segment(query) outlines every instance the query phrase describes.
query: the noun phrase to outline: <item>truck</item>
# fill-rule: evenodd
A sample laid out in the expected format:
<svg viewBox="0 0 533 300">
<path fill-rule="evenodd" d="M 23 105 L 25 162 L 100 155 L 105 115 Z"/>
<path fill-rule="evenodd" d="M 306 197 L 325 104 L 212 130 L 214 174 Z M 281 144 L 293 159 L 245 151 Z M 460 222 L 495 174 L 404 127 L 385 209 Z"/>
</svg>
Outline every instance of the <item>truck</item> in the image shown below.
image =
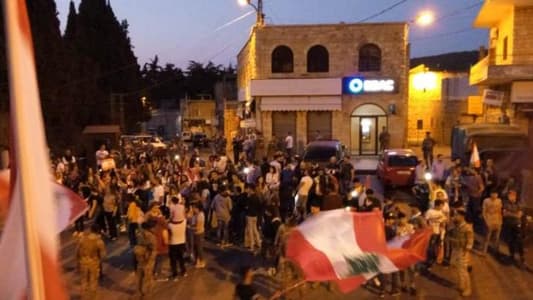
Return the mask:
<svg viewBox="0 0 533 300">
<path fill-rule="evenodd" d="M 452 159 L 460 159 L 463 165 L 469 165 L 474 144 L 477 146 L 480 157 L 483 162 L 489 159 L 493 160 L 499 173 L 499 177 L 505 177 L 514 174 L 519 174 L 522 169 L 527 167 L 528 163 L 528 156 L 530 149 L 528 135 L 518 127 L 505 124 L 485 124 L 476 124 L 456 125 L 452 130 L 451 145 L 452 155 Z"/>
</svg>

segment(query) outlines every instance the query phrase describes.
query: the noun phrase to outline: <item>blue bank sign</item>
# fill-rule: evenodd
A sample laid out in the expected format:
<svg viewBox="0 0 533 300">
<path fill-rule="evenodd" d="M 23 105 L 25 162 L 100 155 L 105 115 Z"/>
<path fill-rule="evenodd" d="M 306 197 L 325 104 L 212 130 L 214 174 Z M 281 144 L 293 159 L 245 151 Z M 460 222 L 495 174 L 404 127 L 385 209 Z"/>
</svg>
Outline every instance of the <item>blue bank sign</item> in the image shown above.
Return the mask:
<svg viewBox="0 0 533 300">
<path fill-rule="evenodd" d="M 361 77 L 343 77 L 342 84 L 343 94 L 350 94 L 355 95 L 367 93 L 391 93 L 396 92 L 396 81 L 392 79 L 387 78 L 383 79 L 368 79 Z"/>
</svg>

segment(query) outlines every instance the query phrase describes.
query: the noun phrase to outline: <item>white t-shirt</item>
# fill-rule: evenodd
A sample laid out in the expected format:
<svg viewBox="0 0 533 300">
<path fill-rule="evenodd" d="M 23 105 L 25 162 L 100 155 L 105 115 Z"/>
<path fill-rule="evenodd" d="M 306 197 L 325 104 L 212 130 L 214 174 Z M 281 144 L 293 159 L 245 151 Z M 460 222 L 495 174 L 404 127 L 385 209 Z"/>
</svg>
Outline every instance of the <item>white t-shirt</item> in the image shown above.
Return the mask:
<svg viewBox="0 0 533 300">
<path fill-rule="evenodd" d="M 440 234 L 441 232 L 441 224 L 445 222 L 446 221 L 446 217 L 443 211 L 434 209 L 432 208 L 427 211 L 425 215 L 425 218 L 432 229 L 434 234 Z"/>
<path fill-rule="evenodd" d="M 153 188 L 153 201 L 156 201 L 163 202 L 164 192 L 164 188 L 162 185 L 158 185 L 154 187 Z"/>
<path fill-rule="evenodd" d="M 185 206 L 182 204 L 178 204 L 170 203 L 169 207 L 170 217 L 170 221 L 177 222 L 181 221 L 185 219 Z"/>
<path fill-rule="evenodd" d="M 101 165 L 104 159 L 105 159 L 109 156 L 109 152 L 106 150 L 97 150 L 95 155 L 96 157 L 97 165 Z"/>
<path fill-rule="evenodd" d="M 282 173 L 281 172 L 281 167 L 282 169 L 280 162 L 276 160 L 274 160 L 270 162 L 270 166 L 271 166 L 275 167 L 278 174 Z"/>
<path fill-rule="evenodd" d="M 168 227 L 169 229 L 169 245 L 176 245 L 185 244 L 186 240 L 186 226 L 187 222 L 188 221 L 184 220 L 181 223 L 177 224 L 173 223 L 169 223 Z"/>
<path fill-rule="evenodd" d="M 290 135 L 285 138 L 285 144 L 287 149 L 292 149 L 294 145 L 293 137 Z"/>
<path fill-rule="evenodd" d="M 300 182 L 301 185 L 300 188 L 298 192 L 298 195 L 303 196 L 308 196 L 310 190 L 313 184 L 313 179 L 309 176 L 303 176 Z"/>
</svg>

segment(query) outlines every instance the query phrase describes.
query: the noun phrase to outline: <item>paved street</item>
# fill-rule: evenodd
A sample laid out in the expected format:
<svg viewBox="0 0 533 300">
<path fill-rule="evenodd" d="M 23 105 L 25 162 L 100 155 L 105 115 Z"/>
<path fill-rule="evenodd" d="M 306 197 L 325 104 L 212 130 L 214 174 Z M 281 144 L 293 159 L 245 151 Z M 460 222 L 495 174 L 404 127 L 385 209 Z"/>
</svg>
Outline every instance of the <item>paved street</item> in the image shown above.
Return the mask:
<svg viewBox="0 0 533 300">
<path fill-rule="evenodd" d="M 208 263 L 206 269 L 195 269 L 189 265 L 188 277 L 175 282 L 158 281 L 153 295 L 149 299 L 218 299 L 232 299 L 234 285 L 239 280 L 238 276 L 239 268 L 248 264 L 259 268 L 264 266 L 264 261 L 237 247 L 221 250 L 212 244 L 207 242 Z M 472 276 L 474 293 L 471 299 L 532 299 L 533 273 L 529 270 L 521 270 L 504 262 L 499 261 L 491 256 L 483 257 L 474 254 Z M 132 267 L 132 256 L 125 233 L 116 241 L 107 243 L 108 256 L 103 266 L 104 277 L 102 281 L 100 292 L 102 299 L 134 299 L 136 279 Z M 390 299 L 460 299 L 459 294 L 454 288 L 455 276 L 454 269 L 435 265 L 431 274 L 425 274 L 418 277 L 419 294 L 415 297 L 402 296 L 397 298 L 386 296 Z M 70 232 L 65 232 L 62 237 L 62 259 L 71 296 L 75 299 L 79 299 L 79 279 L 76 275 L 74 254 L 75 240 L 70 237 Z M 296 297 L 302 292 L 302 299 L 377 299 L 377 295 L 363 288 L 346 295 L 334 290 L 330 291 L 324 287 L 312 288 L 306 287 L 295 292 Z M 256 285 L 261 294 L 268 298 L 278 287 L 278 283 L 267 275 L 257 275 Z M 382 193 L 381 186 L 374 176 L 371 176 L 372 186 L 377 192 Z M 529 267 L 533 265 L 533 254 L 530 250 L 527 257 Z M 406 191 L 399 191 L 400 198 L 408 200 L 409 196 Z M 507 248 L 502 245 L 502 251 L 507 254 Z M 169 271 L 165 261 L 165 270 Z M 531 243 L 527 248 L 531 249 Z"/>
<path fill-rule="evenodd" d="M 155 292 L 149 299 L 215 299 L 232 299 L 233 288 L 238 279 L 238 271 L 240 267 L 248 264 L 258 267 L 262 266 L 262 260 L 241 249 L 231 248 L 223 251 L 210 244 L 207 247 L 208 261 L 207 269 L 193 269 L 189 266 L 189 276 L 176 282 L 156 282 Z M 504 265 L 492 257 L 482 257 L 475 255 L 473 259 L 473 271 L 472 275 L 474 295 L 470 299 L 532 299 L 533 293 L 530 288 L 533 284 L 533 277 L 531 271 L 522 271 L 513 266 Z M 101 299 L 135 299 L 135 278 L 131 264 L 132 254 L 129 250 L 126 237 L 122 236 L 118 241 L 107 243 L 108 257 L 103 265 L 104 276 L 100 290 Z M 419 295 L 410 299 L 460 299 L 458 292 L 454 290 L 455 275 L 452 267 L 435 266 L 430 275 L 422 275 L 417 278 L 417 283 L 419 287 Z M 70 293 L 73 299 L 79 299 L 79 280 L 75 271 L 75 260 L 73 256 L 76 242 L 65 233 L 62 248 L 63 264 Z M 303 299 L 374 299 L 378 296 L 363 288 L 345 295 L 335 291 L 328 291 L 324 286 L 313 289 L 307 287 L 302 289 Z M 271 295 L 278 285 L 269 276 L 259 275 L 256 279 L 256 285 L 259 291 L 265 296 Z M 529 252 L 528 261 L 529 265 L 533 265 L 533 257 Z M 397 298 L 386 296 L 390 299 L 409 299 L 403 295 Z"/>
</svg>

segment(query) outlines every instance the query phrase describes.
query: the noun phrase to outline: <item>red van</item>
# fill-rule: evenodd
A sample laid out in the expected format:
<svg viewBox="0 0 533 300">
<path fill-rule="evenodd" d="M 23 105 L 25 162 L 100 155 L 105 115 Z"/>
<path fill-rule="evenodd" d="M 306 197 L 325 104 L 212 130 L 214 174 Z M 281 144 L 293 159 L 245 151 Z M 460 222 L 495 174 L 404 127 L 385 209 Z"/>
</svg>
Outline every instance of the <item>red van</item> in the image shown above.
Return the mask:
<svg viewBox="0 0 533 300">
<path fill-rule="evenodd" d="M 381 154 L 377 168 L 377 176 L 385 186 L 409 186 L 414 184 L 415 176 L 415 170 L 418 160 L 414 152 L 409 149 L 387 149 Z"/>
</svg>

